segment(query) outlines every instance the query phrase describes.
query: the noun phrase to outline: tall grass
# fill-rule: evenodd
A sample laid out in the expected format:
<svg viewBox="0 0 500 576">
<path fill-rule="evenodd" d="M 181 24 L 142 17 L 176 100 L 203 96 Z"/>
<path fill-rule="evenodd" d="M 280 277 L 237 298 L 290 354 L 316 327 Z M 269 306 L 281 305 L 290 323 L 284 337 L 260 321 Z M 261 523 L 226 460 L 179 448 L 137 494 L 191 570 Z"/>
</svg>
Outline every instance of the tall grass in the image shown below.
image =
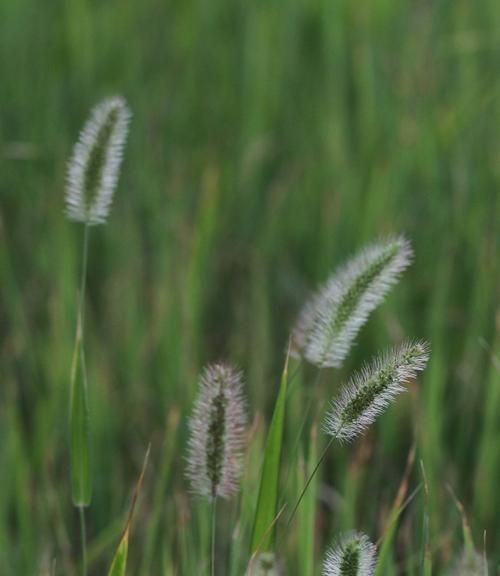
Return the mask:
<svg viewBox="0 0 500 576">
<path fill-rule="evenodd" d="M 209 510 L 187 498 L 181 447 L 187 442 L 186 418 L 194 398 L 198 371 L 207 361 L 228 356 L 244 369 L 253 417 L 240 503 L 219 509 L 221 554 L 230 553 L 228 573 L 240 575 L 249 551 L 240 542 L 250 539 L 268 423 L 277 392 L 289 330 L 307 294 L 350 254 L 372 239 L 402 230 L 412 239 L 416 257 L 404 280 L 369 320 L 344 368 L 332 378 L 321 377 L 316 391 L 304 386 L 313 376 L 310 367 L 300 367 L 288 399 L 280 501 L 295 502 L 311 469 L 309 429 L 315 410 L 303 413 L 309 399 L 321 401 L 368 356 L 405 335 L 419 335 L 432 342 L 432 357 L 423 378 L 358 444 L 330 453 L 316 478 L 315 541 L 307 547 L 298 524 L 289 535 L 278 525 L 276 542 L 290 572 L 310 563 L 311 548 L 318 571 L 324 550 L 339 532 L 359 528 L 376 540 L 385 531 L 413 439 L 427 475 L 428 501 L 421 489 L 401 514 L 385 573 L 419 574 L 424 512 L 428 515 L 429 545 L 436 574 L 463 552 L 460 518 L 445 486 L 450 484 L 468 513 L 477 552 L 482 553 L 484 529 L 491 566 L 497 566 L 500 496 L 498 336 L 499 234 L 498 130 L 500 85 L 498 77 L 500 9 L 496 0 L 416 3 L 378 0 L 369 4 L 299 0 L 283 3 L 186 2 L 92 3 L 85 0 L 45 3 L 6 0 L 0 4 L 0 68 L 3 88 L 0 115 L 0 471 L 0 574 L 50 574 L 78 574 L 78 520 L 73 513 L 67 475 L 68 440 L 66 414 L 80 255 L 78 232 L 63 216 L 62 199 L 67 155 L 90 105 L 114 90 L 124 94 L 134 112 L 134 127 L 112 222 L 90 238 L 89 250 L 100 255 L 89 262 L 86 320 L 87 369 L 92 378 L 91 405 L 95 475 L 92 507 L 87 516 L 88 557 L 91 574 L 106 573 L 124 523 L 129 498 L 150 439 L 153 447 L 129 552 L 130 574 L 197 574 L 206 559 L 210 536 Z M 411 492 L 423 481 L 417 466 L 410 477 Z"/>
</svg>

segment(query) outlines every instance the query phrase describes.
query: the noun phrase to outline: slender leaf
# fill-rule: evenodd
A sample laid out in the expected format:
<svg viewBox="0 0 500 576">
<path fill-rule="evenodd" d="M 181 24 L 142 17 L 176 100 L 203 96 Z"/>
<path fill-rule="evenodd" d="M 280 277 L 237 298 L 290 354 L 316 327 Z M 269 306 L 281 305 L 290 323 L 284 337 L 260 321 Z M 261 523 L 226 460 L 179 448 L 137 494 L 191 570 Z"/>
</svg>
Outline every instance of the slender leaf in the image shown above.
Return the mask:
<svg viewBox="0 0 500 576">
<path fill-rule="evenodd" d="M 71 376 L 70 421 L 70 435 L 72 496 L 73 504 L 78 507 L 87 507 L 91 501 L 92 492 L 90 468 L 89 412 L 88 407 L 88 397 L 86 371 L 82 340 L 80 331 L 78 331 L 74 352 Z"/>
<path fill-rule="evenodd" d="M 275 529 L 270 530 L 277 513 L 278 490 L 279 484 L 279 473 L 284 425 L 286 397 L 288 374 L 288 364 L 289 354 L 288 352 L 281 380 L 280 388 L 268 434 L 265 452 L 258 498 L 251 541 L 251 552 L 255 553 L 259 549 L 264 552 L 273 550 Z"/>
<path fill-rule="evenodd" d="M 422 545 L 421 552 L 420 575 L 423 576 L 432 576 L 432 561 L 429 538 L 429 496 L 428 485 L 423 461 L 420 462 L 424 486 L 424 509 L 423 522 Z"/>
<path fill-rule="evenodd" d="M 314 546 L 316 505 L 317 497 L 318 484 L 316 476 L 304 498 L 303 502 L 303 506 L 299 512 L 299 563 L 301 567 L 301 574 L 314 574 Z M 315 423 L 311 429 L 310 435 L 309 452 L 300 476 L 300 486 L 304 481 L 304 476 L 309 477 L 313 472 L 318 456 L 317 427 Z"/>
<path fill-rule="evenodd" d="M 128 528 L 124 533 L 120 542 L 118 548 L 116 552 L 109 572 L 109 576 L 123 576 L 126 574 L 126 570 L 128 551 L 129 532 Z"/>
<path fill-rule="evenodd" d="M 378 560 L 375 575 L 382 576 L 387 572 L 393 540 L 396 532 L 399 517 L 409 502 L 413 495 L 405 502 L 405 499 L 408 491 L 410 474 L 414 463 L 416 446 L 414 444 L 409 452 L 406 465 L 405 471 L 387 521 L 386 526 L 379 548 Z"/>
<path fill-rule="evenodd" d="M 132 500 L 126 524 L 123 532 L 109 571 L 107 576 L 125 576 L 126 572 L 129 541 L 129 537 L 133 516 L 142 485 L 151 447 L 148 447 L 144 460 L 141 472 L 133 493 Z"/>
</svg>

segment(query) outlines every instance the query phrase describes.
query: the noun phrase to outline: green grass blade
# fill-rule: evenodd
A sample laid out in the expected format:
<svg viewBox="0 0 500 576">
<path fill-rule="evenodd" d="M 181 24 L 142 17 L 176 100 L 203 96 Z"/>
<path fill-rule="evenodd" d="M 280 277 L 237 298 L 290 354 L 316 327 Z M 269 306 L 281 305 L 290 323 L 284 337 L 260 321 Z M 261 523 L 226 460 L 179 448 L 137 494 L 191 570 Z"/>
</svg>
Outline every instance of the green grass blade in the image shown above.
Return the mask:
<svg viewBox="0 0 500 576">
<path fill-rule="evenodd" d="M 90 505 L 92 493 L 90 463 L 89 415 L 87 383 L 85 363 L 81 334 L 79 333 L 76 340 L 72 366 L 71 381 L 70 416 L 70 435 L 71 465 L 72 500 L 74 505 L 78 507 L 85 507 Z"/>
<path fill-rule="evenodd" d="M 258 498 L 251 541 L 251 553 L 255 553 L 259 549 L 263 551 L 270 551 L 273 547 L 275 530 L 270 528 L 277 513 L 277 509 L 280 463 L 285 416 L 285 409 L 288 373 L 288 361 L 289 355 L 287 355 L 281 381 L 280 388 L 268 434 L 265 452 Z"/>
<path fill-rule="evenodd" d="M 429 527 L 429 496 L 428 485 L 423 461 L 420 462 L 424 486 L 424 503 L 423 526 L 420 569 L 420 576 L 432 576 L 432 560 L 430 548 Z"/>
<path fill-rule="evenodd" d="M 303 500 L 303 506 L 299 511 L 299 564 L 301 568 L 301 574 L 315 574 L 315 569 L 314 565 L 315 561 L 314 554 L 315 532 L 316 507 L 318 487 L 318 479 L 316 476 Z M 309 451 L 307 458 L 305 458 L 305 465 L 300 476 L 299 486 L 303 484 L 305 478 L 309 477 L 312 473 L 318 457 L 317 425 L 313 424 L 310 434 Z"/>
<path fill-rule="evenodd" d="M 109 576 L 123 576 L 126 574 L 126 570 L 128 551 L 129 532 L 127 529 L 121 538 L 118 548 L 116 552 L 109 572 Z"/>
<path fill-rule="evenodd" d="M 398 519 L 403 511 L 416 494 L 416 491 L 405 501 L 409 485 L 409 479 L 414 463 L 416 446 L 414 444 L 409 452 L 405 469 L 398 491 L 386 523 L 387 527 L 378 546 L 379 550 L 375 576 L 384 576 L 388 568 L 393 540 L 395 535 L 398 524 Z"/>
<path fill-rule="evenodd" d="M 129 542 L 129 538 L 133 516 L 142 485 L 149 456 L 150 451 L 150 447 L 148 447 L 144 460 L 141 472 L 133 493 L 132 500 L 126 524 L 108 574 L 108 576 L 125 576 L 126 572 Z"/>
<path fill-rule="evenodd" d="M 170 410 L 168 415 L 162 450 L 157 474 L 155 476 L 155 484 L 152 499 L 153 504 L 148 522 L 149 526 L 148 533 L 148 537 L 145 543 L 142 553 L 140 572 L 142 574 L 149 574 L 153 571 L 152 567 L 154 560 L 155 547 L 159 539 L 159 535 L 161 520 L 165 515 L 164 499 L 172 472 L 172 464 L 178 439 L 177 434 L 180 418 L 180 412 L 175 408 Z"/>
<path fill-rule="evenodd" d="M 423 521 L 422 552 L 421 569 L 420 576 L 432 576 L 432 563 L 429 544 L 429 517 L 427 511 L 425 511 Z"/>
<path fill-rule="evenodd" d="M 466 514 L 464 504 L 457 498 L 450 484 L 447 488 L 451 496 L 460 515 L 462 522 L 462 531 L 464 543 L 465 550 L 471 553 L 475 552 L 475 546 L 473 538 L 470 524 Z"/>
</svg>

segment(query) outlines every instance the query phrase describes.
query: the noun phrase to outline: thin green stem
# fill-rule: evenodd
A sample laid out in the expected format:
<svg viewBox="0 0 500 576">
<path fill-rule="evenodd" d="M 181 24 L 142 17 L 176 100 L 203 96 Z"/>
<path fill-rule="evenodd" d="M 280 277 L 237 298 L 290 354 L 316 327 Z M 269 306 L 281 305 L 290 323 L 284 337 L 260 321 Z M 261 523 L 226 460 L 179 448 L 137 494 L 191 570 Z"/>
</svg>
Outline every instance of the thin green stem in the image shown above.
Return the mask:
<svg viewBox="0 0 500 576">
<path fill-rule="evenodd" d="M 288 526 L 290 525 L 301 502 L 310 484 L 318 470 L 320 466 L 324 460 L 329 449 L 336 437 L 332 436 L 328 442 L 321 455 L 314 469 L 307 480 L 305 485 L 300 495 L 298 500 L 293 509 L 288 520 Z"/>
<path fill-rule="evenodd" d="M 313 395 L 317 389 L 319 385 L 320 379 L 322 372 L 321 368 L 317 371 L 311 391 L 308 396 L 307 402 L 303 411 L 303 416 L 302 421 L 299 427 L 298 433 L 296 439 L 293 444 L 293 448 L 291 452 L 291 461 L 294 461 L 297 455 L 299 449 L 300 441 L 307 423 L 308 418 L 312 407 L 313 401 Z M 291 474 L 292 467 L 291 464 L 288 468 L 285 478 L 284 484 L 285 488 L 288 484 Z"/>
<path fill-rule="evenodd" d="M 82 369 L 85 370 L 84 359 L 83 339 L 84 331 L 84 316 L 85 294 L 87 271 L 88 251 L 89 225 L 85 223 L 84 230 L 82 262 L 82 268 L 80 288 L 78 313 L 77 326 L 77 341 L 81 339 L 80 351 L 81 355 Z M 87 561 L 86 538 L 85 512 L 84 507 L 80 506 L 79 511 L 80 524 L 81 548 L 82 576 L 87 576 Z"/>
<path fill-rule="evenodd" d="M 211 535 L 211 576 L 215 576 L 215 552 L 216 530 L 216 500 L 218 499 L 214 495 L 212 499 L 211 514 L 212 518 Z"/>
<path fill-rule="evenodd" d="M 85 511 L 83 506 L 80 506 L 79 509 L 80 524 L 81 540 L 81 552 L 82 572 L 82 576 L 87 576 L 87 561 L 86 538 L 85 512 Z"/>
</svg>

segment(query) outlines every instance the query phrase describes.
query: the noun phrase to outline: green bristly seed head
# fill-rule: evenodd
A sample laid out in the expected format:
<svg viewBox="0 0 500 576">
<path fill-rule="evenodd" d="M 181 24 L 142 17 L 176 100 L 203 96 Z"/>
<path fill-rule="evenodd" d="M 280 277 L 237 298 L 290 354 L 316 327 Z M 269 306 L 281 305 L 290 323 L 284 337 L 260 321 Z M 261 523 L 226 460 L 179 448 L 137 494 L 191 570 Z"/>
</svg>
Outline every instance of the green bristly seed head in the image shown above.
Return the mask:
<svg viewBox="0 0 500 576">
<path fill-rule="evenodd" d="M 91 208 L 96 201 L 101 183 L 102 175 L 105 164 L 107 152 L 110 142 L 111 133 L 117 119 L 117 110 L 112 110 L 103 124 L 99 128 L 96 137 L 96 144 L 91 148 L 87 169 L 84 174 L 84 179 L 83 190 L 85 191 L 84 198 L 84 202 L 87 218 L 90 214 Z"/>
<path fill-rule="evenodd" d="M 200 378 L 200 388 L 189 424 L 190 433 L 187 475 L 196 494 L 212 498 L 220 497 L 229 498 L 238 490 L 239 477 L 241 469 L 241 454 L 244 444 L 244 430 L 246 422 L 245 404 L 242 394 L 241 374 L 228 365 L 215 364 L 207 366 Z"/>
<path fill-rule="evenodd" d="M 398 245 L 388 247 L 386 251 L 377 258 L 364 270 L 359 275 L 354 281 L 352 285 L 348 287 L 343 299 L 339 304 L 337 312 L 330 330 L 330 337 L 332 341 L 340 332 L 342 328 L 354 312 L 362 296 L 377 277 L 396 255 L 398 250 Z"/>
<path fill-rule="evenodd" d="M 412 250 L 406 238 L 398 237 L 374 244 L 366 248 L 344 265 L 339 271 L 332 275 L 316 295 L 303 308 L 293 332 L 294 347 L 310 362 L 320 367 L 340 367 L 348 354 L 355 338 L 372 311 L 382 302 L 392 285 L 397 282 L 401 274 L 411 262 Z"/>
<path fill-rule="evenodd" d="M 206 463 L 208 475 L 212 486 L 212 496 L 216 497 L 216 489 L 220 482 L 223 467 L 224 445 L 224 433 L 225 413 L 227 404 L 227 400 L 222 392 L 214 398 L 207 438 L 207 446 Z"/>
<path fill-rule="evenodd" d="M 357 576 L 358 572 L 359 564 L 359 545 L 356 543 L 350 543 L 345 549 L 340 569 L 340 573 L 344 576 Z"/>
<path fill-rule="evenodd" d="M 352 532 L 340 537 L 336 544 L 328 550 L 323 566 L 323 576 L 372 576 L 374 572 L 376 560 L 376 551 L 375 547 L 364 534 Z"/>
<path fill-rule="evenodd" d="M 89 118 L 81 132 L 68 165 L 66 195 L 66 212 L 69 219 L 89 225 L 103 224 L 108 216 L 114 191 L 117 185 L 128 129 L 130 113 L 124 100 L 120 96 L 104 100 L 92 110 Z"/>
<path fill-rule="evenodd" d="M 415 377 L 417 373 L 425 368 L 428 358 L 428 347 L 426 343 L 416 342 L 406 344 L 384 356 L 376 359 L 370 364 L 354 375 L 348 383 L 342 389 L 338 398 L 333 401 L 330 409 L 325 419 L 324 429 L 330 435 L 342 441 L 351 440 L 367 428 L 395 397 L 399 393 L 405 390 L 404 384 Z"/>
</svg>

